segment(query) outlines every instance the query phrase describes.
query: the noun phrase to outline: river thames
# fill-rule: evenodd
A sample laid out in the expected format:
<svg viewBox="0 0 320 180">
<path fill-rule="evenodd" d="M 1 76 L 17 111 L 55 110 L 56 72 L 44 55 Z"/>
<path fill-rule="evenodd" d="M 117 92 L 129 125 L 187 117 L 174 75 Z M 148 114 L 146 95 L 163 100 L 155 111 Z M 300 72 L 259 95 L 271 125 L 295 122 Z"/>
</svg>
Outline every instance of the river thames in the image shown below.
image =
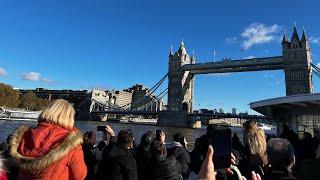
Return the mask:
<svg viewBox="0 0 320 180">
<path fill-rule="evenodd" d="M 171 143 L 172 139 L 172 135 L 179 133 L 183 134 L 186 138 L 190 145 L 192 145 L 188 147 L 192 147 L 195 139 L 206 133 L 206 128 L 198 129 L 185 128 L 167 127 L 160 127 L 155 125 L 151 125 L 127 123 L 106 122 L 88 121 L 76 121 L 75 126 L 80 129 L 83 133 L 87 131 L 94 131 L 97 135 L 97 141 L 100 141 L 102 136 L 102 132 L 97 132 L 96 129 L 97 126 L 105 125 L 107 124 L 112 126 L 116 133 L 120 130 L 125 128 L 127 129 L 131 129 L 133 132 L 136 144 L 138 144 L 142 135 L 148 131 L 155 132 L 158 128 L 164 131 L 166 135 L 166 141 Z M 0 120 L 0 127 L 1 131 L 0 136 L 0 142 L 4 142 L 8 136 L 14 132 L 18 128 L 23 125 L 31 127 L 36 126 L 37 122 L 35 121 L 26 121 L 4 120 Z M 241 136 L 241 128 L 232 128 L 232 131 L 237 133 Z"/>
<path fill-rule="evenodd" d="M 173 135 L 177 133 L 182 133 L 186 138 L 188 142 L 193 143 L 196 138 L 206 133 L 206 129 L 196 129 L 186 128 L 164 127 L 159 127 L 155 125 L 136 124 L 128 123 L 105 122 L 91 121 L 75 121 L 75 126 L 80 129 L 83 133 L 87 131 L 94 131 L 97 135 L 97 141 L 100 141 L 102 136 L 102 132 L 97 132 L 95 127 L 108 124 L 112 126 L 116 133 L 123 129 L 131 129 L 134 135 L 135 141 L 138 144 L 142 135 L 148 131 L 155 132 L 158 128 L 164 131 L 166 135 L 166 139 L 169 143 L 171 140 Z M 36 126 L 37 122 L 35 121 L 24 121 L 4 120 L 0 120 L 1 133 L 0 134 L 0 142 L 4 142 L 8 135 L 12 134 L 16 129 L 23 125 L 31 127 Z"/>
</svg>

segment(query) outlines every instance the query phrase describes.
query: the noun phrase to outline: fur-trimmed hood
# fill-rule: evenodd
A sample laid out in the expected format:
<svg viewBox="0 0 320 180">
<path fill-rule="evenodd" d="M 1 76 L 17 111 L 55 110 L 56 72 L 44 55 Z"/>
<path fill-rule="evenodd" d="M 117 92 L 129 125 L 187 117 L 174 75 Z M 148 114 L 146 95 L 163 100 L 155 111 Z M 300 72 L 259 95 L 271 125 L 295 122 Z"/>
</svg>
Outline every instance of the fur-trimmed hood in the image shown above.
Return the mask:
<svg viewBox="0 0 320 180">
<path fill-rule="evenodd" d="M 31 128 L 24 126 L 20 127 L 12 136 L 10 142 L 10 155 L 17 160 L 20 167 L 26 170 L 43 170 L 48 166 L 58 161 L 68 154 L 72 150 L 83 142 L 81 131 L 77 130 L 70 131 L 55 125 L 47 123 L 39 123 L 37 127 Z"/>
<path fill-rule="evenodd" d="M 4 171 L 5 171 L 3 164 L 3 159 L 0 155 L 0 173 Z"/>
</svg>

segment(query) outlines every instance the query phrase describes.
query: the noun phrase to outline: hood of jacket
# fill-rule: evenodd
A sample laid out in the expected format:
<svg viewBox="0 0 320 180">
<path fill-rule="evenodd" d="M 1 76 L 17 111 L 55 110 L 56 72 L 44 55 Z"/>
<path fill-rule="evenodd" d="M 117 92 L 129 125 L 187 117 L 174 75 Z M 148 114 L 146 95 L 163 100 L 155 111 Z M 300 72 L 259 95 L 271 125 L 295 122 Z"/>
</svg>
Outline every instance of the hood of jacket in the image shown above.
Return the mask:
<svg viewBox="0 0 320 180">
<path fill-rule="evenodd" d="M 174 179 L 176 180 L 181 179 L 180 173 L 181 169 L 180 164 L 178 164 L 178 163 L 174 157 L 170 156 L 171 157 L 160 157 L 154 158 L 152 163 L 151 166 L 152 166 L 151 171 L 152 179 Z"/>
<path fill-rule="evenodd" d="M 0 155 L 0 175 L 1 173 L 1 172 L 5 171 L 3 164 L 3 159 Z"/>
<path fill-rule="evenodd" d="M 110 143 L 107 148 L 108 154 L 108 158 L 113 159 L 114 159 L 130 155 L 132 155 L 129 150 L 127 150 L 121 147 L 115 143 L 114 142 L 110 142 Z"/>
<path fill-rule="evenodd" d="M 48 123 L 40 122 L 35 128 L 31 128 L 24 126 L 20 127 L 13 135 L 10 141 L 10 155 L 17 160 L 20 167 L 27 170 L 41 170 L 54 163 L 58 161 L 66 155 L 73 149 L 79 145 L 83 142 L 82 135 L 80 131 L 76 129 L 70 130 L 65 129 L 59 126 Z"/>
</svg>

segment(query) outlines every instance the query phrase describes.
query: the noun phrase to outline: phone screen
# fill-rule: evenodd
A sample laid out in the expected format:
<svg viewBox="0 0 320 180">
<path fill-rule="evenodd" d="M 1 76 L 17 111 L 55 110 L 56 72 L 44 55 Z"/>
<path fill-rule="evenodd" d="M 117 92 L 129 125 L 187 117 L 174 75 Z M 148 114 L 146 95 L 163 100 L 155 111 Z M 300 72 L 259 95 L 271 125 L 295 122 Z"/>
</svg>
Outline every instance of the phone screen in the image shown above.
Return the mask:
<svg viewBox="0 0 320 180">
<path fill-rule="evenodd" d="M 214 153 L 213 160 L 215 168 L 218 169 L 226 168 L 230 167 L 231 163 L 231 129 L 227 128 L 215 128 L 212 133 L 212 144 L 214 149 Z"/>
<path fill-rule="evenodd" d="M 106 126 L 97 126 L 97 131 L 105 131 Z"/>
</svg>

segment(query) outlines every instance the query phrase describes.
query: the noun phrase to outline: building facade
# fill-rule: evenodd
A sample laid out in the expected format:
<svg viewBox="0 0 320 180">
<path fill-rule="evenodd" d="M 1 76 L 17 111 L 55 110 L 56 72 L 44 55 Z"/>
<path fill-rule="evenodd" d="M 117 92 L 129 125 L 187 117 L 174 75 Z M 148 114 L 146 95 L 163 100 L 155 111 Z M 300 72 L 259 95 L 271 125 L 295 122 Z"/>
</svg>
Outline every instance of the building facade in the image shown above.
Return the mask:
<svg viewBox="0 0 320 180">
<path fill-rule="evenodd" d="M 148 111 L 160 111 L 162 110 L 162 106 L 163 104 L 161 99 L 159 99 L 153 95 L 151 94 L 150 90 L 142 85 L 136 84 L 138 85 L 136 85 L 126 90 L 132 92 L 132 98 L 131 109 L 143 110 Z"/>
<path fill-rule="evenodd" d="M 119 107 L 128 106 L 130 109 L 132 102 L 133 92 L 131 91 L 125 91 L 113 90 L 111 91 L 107 91 L 108 97 L 109 98 L 108 102 L 114 105 Z"/>
<path fill-rule="evenodd" d="M 49 101 L 57 99 L 63 99 L 67 100 L 71 103 L 75 105 L 74 106 L 76 109 L 80 104 L 80 103 L 84 101 L 87 95 L 88 91 L 86 90 L 52 90 L 42 88 L 38 88 L 34 89 L 23 89 L 19 90 L 21 96 L 29 92 L 35 93 L 36 97 L 44 99 L 48 99 Z"/>
</svg>

